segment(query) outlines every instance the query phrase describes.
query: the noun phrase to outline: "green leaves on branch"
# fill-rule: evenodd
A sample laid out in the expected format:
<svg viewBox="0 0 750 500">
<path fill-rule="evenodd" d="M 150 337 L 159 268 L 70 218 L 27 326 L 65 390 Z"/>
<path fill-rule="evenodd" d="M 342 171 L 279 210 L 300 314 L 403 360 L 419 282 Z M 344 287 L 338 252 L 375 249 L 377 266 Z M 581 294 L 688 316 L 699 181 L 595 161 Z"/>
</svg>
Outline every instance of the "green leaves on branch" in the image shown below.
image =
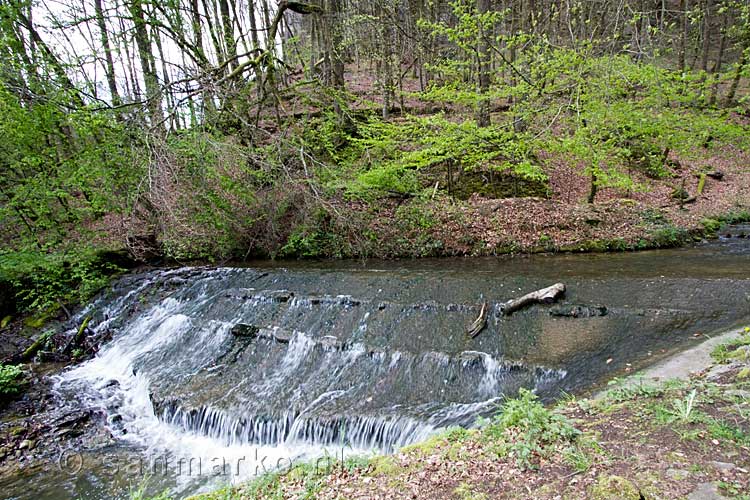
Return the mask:
<svg viewBox="0 0 750 500">
<path fill-rule="evenodd" d="M 108 283 L 110 276 L 121 271 L 119 267 L 106 261 L 102 255 L 91 249 L 84 248 L 68 253 L 48 253 L 29 251 L 8 251 L 0 252 L 0 281 L 10 283 L 15 292 L 20 308 L 28 310 L 46 310 L 59 307 L 59 303 L 78 303 L 88 300 Z"/>
<path fill-rule="evenodd" d="M 511 173 L 530 180 L 546 180 L 546 175 L 536 162 L 534 153 L 535 143 L 531 136 L 514 132 L 506 126 L 478 127 L 473 120 L 454 122 L 442 115 L 435 115 L 424 118 L 410 117 L 400 122 L 383 122 L 375 119 L 358 127 L 358 138 L 352 138 L 350 147 L 357 152 L 350 157 L 359 158 L 366 161 L 365 165 L 355 165 L 360 169 L 352 182 L 348 184 L 347 191 L 352 197 L 365 197 L 386 194 L 417 194 L 422 187 L 419 178 L 420 171 L 449 164 L 466 172 L 479 169 Z"/>
<path fill-rule="evenodd" d="M 21 390 L 21 387 L 23 375 L 23 371 L 21 367 L 17 365 L 0 365 L 0 396 L 4 396 L 16 394 Z"/>
</svg>

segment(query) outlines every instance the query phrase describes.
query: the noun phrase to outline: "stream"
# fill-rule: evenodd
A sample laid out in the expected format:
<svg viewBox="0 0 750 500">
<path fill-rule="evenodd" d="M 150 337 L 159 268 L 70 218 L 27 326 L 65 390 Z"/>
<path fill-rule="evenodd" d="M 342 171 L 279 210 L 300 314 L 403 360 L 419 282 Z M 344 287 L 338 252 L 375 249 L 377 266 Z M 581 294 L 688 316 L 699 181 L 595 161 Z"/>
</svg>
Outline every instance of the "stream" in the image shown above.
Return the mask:
<svg viewBox="0 0 750 500">
<path fill-rule="evenodd" d="M 634 372 L 693 345 L 718 330 L 735 326 L 750 318 L 750 239 L 731 237 L 680 249 L 611 254 L 541 255 L 494 258 L 351 262 L 257 262 L 235 267 L 166 269 L 127 275 L 77 315 L 80 320 L 90 313 L 92 329 L 111 332 L 112 338 L 93 359 L 54 376 L 53 396 L 60 408 L 89 410 L 99 416 L 98 427 L 107 435 L 82 449 L 60 450 L 60 458 L 0 479 L 5 496 L 16 499 L 124 498 L 141 485 L 154 494 L 168 489 L 179 497 L 251 478 L 263 472 L 314 459 L 327 463 L 343 456 L 390 452 L 426 438 L 440 428 L 471 425 L 498 412 L 504 398 L 514 396 L 520 388 L 532 388 L 548 402 L 565 393 L 587 394 L 613 377 Z M 566 296 L 555 305 L 537 305 L 503 317 L 501 303 L 557 282 L 566 283 Z M 490 304 L 487 325 L 474 340 L 464 334 L 486 300 Z M 733 234 L 750 233 L 750 226 L 732 227 Z"/>
</svg>

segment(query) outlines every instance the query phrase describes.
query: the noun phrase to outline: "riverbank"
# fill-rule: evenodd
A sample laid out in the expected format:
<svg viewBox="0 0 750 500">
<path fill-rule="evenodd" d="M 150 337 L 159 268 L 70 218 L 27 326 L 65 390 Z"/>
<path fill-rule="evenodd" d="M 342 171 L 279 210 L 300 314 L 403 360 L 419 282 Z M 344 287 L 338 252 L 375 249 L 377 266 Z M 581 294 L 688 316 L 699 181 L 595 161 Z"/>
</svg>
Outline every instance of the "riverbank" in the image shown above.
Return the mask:
<svg viewBox="0 0 750 500">
<path fill-rule="evenodd" d="M 354 499 L 391 498 L 451 498 L 476 500 L 494 498 L 586 498 L 599 499 L 682 498 L 696 499 L 747 498 L 750 484 L 750 327 L 733 332 L 733 339 L 712 348 L 712 363 L 682 379 L 664 380 L 658 383 L 614 381 L 610 389 L 599 398 L 578 400 L 571 397 L 548 410 L 527 394 L 509 404 L 504 413 L 477 430 L 452 429 L 426 442 L 403 449 L 397 455 L 348 460 L 323 473 L 311 466 L 300 466 L 280 474 L 269 474 L 245 485 L 195 497 L 195 500 L 279 498 Z M 644 375 L 651 376 L 658 372 L 649 369 Z M 696 354 L 690 351 L 673 359 Z"/>
</svg>

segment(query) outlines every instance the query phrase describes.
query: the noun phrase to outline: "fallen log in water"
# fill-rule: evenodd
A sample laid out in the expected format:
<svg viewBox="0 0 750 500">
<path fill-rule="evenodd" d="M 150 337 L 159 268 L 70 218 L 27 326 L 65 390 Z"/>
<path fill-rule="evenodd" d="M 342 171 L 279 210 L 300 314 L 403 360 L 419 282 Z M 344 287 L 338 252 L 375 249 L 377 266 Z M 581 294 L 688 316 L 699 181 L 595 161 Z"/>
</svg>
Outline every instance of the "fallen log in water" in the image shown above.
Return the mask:
<svg viewBox="0 0 750 500">
<path fill-rule="evenodd" d="M 510 300 L 501 306 L 502 313 L 507 316 L 523 308 L 536 303 L 551 303 L 558 299 L 565 291 L 565 285 L 562 283 L 557 283 L 551 286 L 525 295 L 519 298 Z"/>
</svg>

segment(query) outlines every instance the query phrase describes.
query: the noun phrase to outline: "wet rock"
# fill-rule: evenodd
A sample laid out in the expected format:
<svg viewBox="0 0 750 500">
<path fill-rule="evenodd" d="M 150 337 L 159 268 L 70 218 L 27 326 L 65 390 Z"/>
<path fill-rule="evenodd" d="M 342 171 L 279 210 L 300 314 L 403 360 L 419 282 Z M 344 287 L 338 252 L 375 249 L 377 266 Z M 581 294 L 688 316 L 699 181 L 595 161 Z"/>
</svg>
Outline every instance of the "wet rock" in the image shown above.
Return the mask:
<svg viewBox="0 0 750 500">
<path fill-rule="evenodd" d="M 272 340 L 280 343 L 287 344 L 290 342 L 295 332 L 275 327 L 268 329 L 264 328 L 258 330 L 257 335 L 260 339 L 261 338 L 268 340 Z"/>
<path fill-rule="evenodd" d="M 287 344 L 290 342 L 292 335 L 291 333 L 281 331 L 283 332 L 274 332 L 274 338 L 277 342 L 285 344 Z"/>
<path fill-rule="evenodd" d="M 226 292 L 224 296 L 228 298 L 243 300 L 257 300 L 261 302 L 282 303 L 288 302 L 295 294 L 287 290 L 278 290 L 264 291 L 260 293 L 254 288 L 238 288 Z"/>
<path fill-rule="evenodd" d="M 459 359 L 461 364 L 467 367 L 476 367 L 483 366 L 484 362 L 484 357 L 482 353 L 469 351 L 465 351 L 459 354 Z"/>
<path fill-rule="evenodd" d="M 261 296 L 257 296 L 257 298 L 261 298 L 272 302 L 276 302 L 281 303 L 287 302 L 295 295 L 291 292 L 286 290 L 277 290 L 268 292 Z"/>
<path fill-rule="evenodd" d="M 187 283 L 188 281 L 187 279 L 180 277 L 175 277 L 177 276 L 169 278 L 170 279 L 166 280 L 165 285 L 171 287 L 175 287 L 175 288 L 183 285 Z"/>
<path fill-rule="evenodd" d="M 718 488 L 715 484 L 711 483 L 703 483 L 698 486 L 693 492 L 688 495 L 687 500 L 721 500 L 727 498 L 720 494 Z"/>
<path fill-rule="evenodd" d="M 339 341 L 337 337 L 333 336 L 325 336 L 320 339 L 320 345 L 325 349 L 341 350 L 343 346 L 341 342 Z"/>
<path fill-rule="evenodd" d="M 412 308 L 416 310 L 429 311 L 438 309 L 439 305 L 436 301 L 425 301 L 427 302 L 420 303 L 416 303 L 412 305 Z"/>
<path fill-rule="evenodd" d="M 734 364 L 721 364 L 717 365 L 713 365 L 710 369 L 706 374 L 706 379 L 710 381 L 715 380 L 719 378 L 728 372 L 732 371 L 734 368 Z"/>
<path fill-rule="evenodd" d="M 560 305 L 552 307 L 549 311 L 549 314 L 554 317 L 561 317 L 584 318 L 605 316 L 608 314 L 608 310 L 606 306 L 596 306 L 574 305 Z"/>
<path fill-rule="evenodd" d="M 242 323 L 238 323 L 233 326 L 230 331 L 231 334 L 236 337 L 249 338 L 256 338 L 260 330 L 257 326 Z"/>
<path fill-rule="evenodd" d="M 337 298 L 337 302 L 342 305 L 349 306 L 359 306 L 362 302 L 356 299 L 355 299 L 349 295 L 339 295 L 335 298 Z"/>
<path fill-rule="evenodd" d="M 750 391 L 738 389 L 734 390 L 735 389 L 726 391 L 726 395 L 746 400 L 750 400 Z"/>
<path fill-rule="evenodd" d="M 253 295 L 257 290 L 253 288 L 237 288 L 226 292 L 225 295 L 226 298 L 232 298 L 236 299 L 247 300 L 253 297 Z"/>
</svg>

